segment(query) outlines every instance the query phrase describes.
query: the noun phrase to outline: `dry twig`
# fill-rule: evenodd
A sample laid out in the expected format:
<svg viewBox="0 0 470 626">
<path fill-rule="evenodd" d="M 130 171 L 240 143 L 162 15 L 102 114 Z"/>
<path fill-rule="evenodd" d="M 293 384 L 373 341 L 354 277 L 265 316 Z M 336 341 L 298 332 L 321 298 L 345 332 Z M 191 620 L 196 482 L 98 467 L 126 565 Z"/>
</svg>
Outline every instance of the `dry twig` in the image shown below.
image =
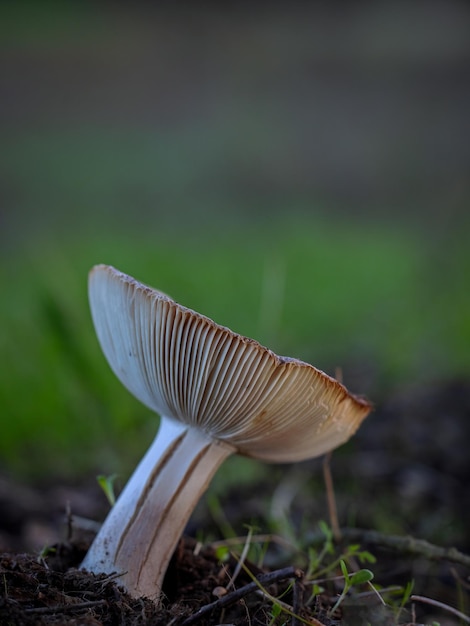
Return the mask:
<svg viewBox="0 0 470 626">
<path fill-rule="evenodd" d="M 259 585 L 267 585 L 284 580 L 292 578 L 301 578 L 303 574 L 297 569 L 293 567 L 287 567 L 262 575 L 258 576 L 256 582 L 252 582 L 234 591 L 222 596 L 215 601 L 202 607 L 195 613 L 183 622 L 181 626 L 189 626 L 196 623 L 209 613 L 216 609 L 220 609 L 230 605 L 245 597 L 247 595 L 259 589 Z"/>
<path fill-rule="evenodd" d="M 326 491 L 329 516 L 330 518 L 330 522 L 334 538 L 336 542 L 341 542 L 341 532 L 338 519 L 337 509 L 331 467 L 331 462 L 332 452 L 330 451 L 325 456 L 323 462 L 323 473 Z"/>
<path fill-rule="evenodd" d="M 39 614 L 43 615 L 50 614 L 69 613 L 83 610 L 106 604 L 106 600 L 99 600 L 95 601 L 87 601 L 64 605 L 58 605 L 54 606 L 44 607 L 24 608 L 24 612 L 30 614 Z"/>
<path fill-rule="evenodd" d="M 453 547 L 445 548 L 431 544 L 425 540 L 415 538 L 411 536 L 403 536 L 391 535 L 372 530 L 367 530 L 351 528 L 341 528 L 342 540 L 371 544 L 404 553 L 421 556 L 431 560 L 446 560 L 470 567 L 470 556 L 463 553 Z M 316 533 L 309 537 L 309 543 L 313 545 L 324 543 L 324 537 L 323 533 Z"/>
<path fill-rule="evenodd" d="M 422 596 L 416 595 L 412 595 L 410 599 L 413 601 L 417 601 L 420 602 L 437 607 L 451 613 L 456 616 L 461 620 L 465 622 L 470 624 L 470 617 L 462 613 L 456 609 L 446 604 L 436 600 Z"/>
</svg>

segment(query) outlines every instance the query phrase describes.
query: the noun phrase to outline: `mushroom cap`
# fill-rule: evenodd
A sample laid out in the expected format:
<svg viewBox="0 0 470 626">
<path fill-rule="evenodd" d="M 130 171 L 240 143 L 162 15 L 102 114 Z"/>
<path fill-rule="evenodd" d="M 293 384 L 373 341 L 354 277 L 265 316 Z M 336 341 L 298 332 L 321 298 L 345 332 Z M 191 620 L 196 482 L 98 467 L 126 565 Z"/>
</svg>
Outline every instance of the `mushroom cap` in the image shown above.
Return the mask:
<svg viewBox="0 0 470 626">
<path fill-rule="evenodd" d="M 296 359 L 279 356 L 255 341 L 240 335 L 202 315 L 177 303 L 163 293 L 147 286 L 109 266 L 99 265 L 91 270 L 89 278 L 89 295 L 92 317 L 101 347 L 113 371 L 127 389 L 144 404 L 159 414 L 198 428 L 209 436 L 234 446 L 240 454 L 272 462 L 293 462 L 321 455 L 346 441 L 357 429 L 372 407 L 365 399 L 351 395 L 342 384 L 311 365 Z"/>
</svg>

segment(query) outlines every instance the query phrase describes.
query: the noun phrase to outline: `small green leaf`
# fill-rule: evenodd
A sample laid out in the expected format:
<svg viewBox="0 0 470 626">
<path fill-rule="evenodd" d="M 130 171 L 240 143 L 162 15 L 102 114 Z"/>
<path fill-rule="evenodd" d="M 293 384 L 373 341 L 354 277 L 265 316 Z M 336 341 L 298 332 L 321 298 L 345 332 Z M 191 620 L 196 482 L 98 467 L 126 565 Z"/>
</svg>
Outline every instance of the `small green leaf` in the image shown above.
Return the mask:
<svg viewBox="0 0 470 626">
<path fill-rule="evenodd" d="M 401 602 L 401 607 L 405 606 L 408 602 L 411 596 L 414 586 L 414 580 L 410 580 L 406 585 L 403 592 L 403 596 Z"/>
<path fill-rule="evenodd" d="M 230 555 L 229 547 L 225 546 L 220 546 L 216 548 L 215 552 L 216 556 L 219 561 L 223 562 L 227 561 Z"/>
<path fill-rule="evenodd" d="M 365 563 L 363 562 L 372 563 L 376 563 L 377 559 L 374 555 L 367 551 L 361 551 L 356 555 L 360 562 Z"/>
<path fill-rule="evenodd" d="M 42 549 L 39 554 L 39 558 L 46 558 L 46 557 L 56 553 L 57 551 L 56 547 L 47 545 L 45 545 Z"/>
<path fill-rule="evenodd" d="M 340 565 L 342 573 L 346 581 L 350 580 L 349 579 L 349 573 L 347 569 L 347 567 L 344 561 L 345 560 L 340 560 Z"/>
<path fill-rule="evenodd" d="M 361 546 L 359 545 L 361 544 L 352 544 L 350 545 L 349 545 L 347 550 L 348 554 L 356 554 L 359 550 Z"/>
<path fill-rule="evenodd" d="M 350 585 L 360 585 L 370 581 L 375 577 L 372 571 L 367 569 L 361 569 L 350 576 Z"/>
<path fill-rule="evenodd" d="M 114 506 L 116 499 L 114 491 L 114 483 L 117 477 L 117 474 L 114 474 L 110 476 L 101 475 L 97 476 L 98 483 L 102 489 L 106 496 L 111 506 Z"/>
<path fill-rule="evenodd" d="M 318 521 L 318 525 L 321 531 L 325 536 L 328 541 L 332 541 L 333 537 L 333 534 L 330 528 L 326 522 L 322 520 Z"/>
</svg>

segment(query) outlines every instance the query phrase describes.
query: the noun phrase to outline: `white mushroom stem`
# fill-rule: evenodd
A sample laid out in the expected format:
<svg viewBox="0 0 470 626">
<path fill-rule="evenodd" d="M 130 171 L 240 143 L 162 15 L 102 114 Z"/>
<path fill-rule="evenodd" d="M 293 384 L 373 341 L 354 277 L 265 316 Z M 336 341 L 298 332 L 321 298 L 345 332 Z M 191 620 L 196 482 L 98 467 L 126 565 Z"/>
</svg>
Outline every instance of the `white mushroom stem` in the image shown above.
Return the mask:
<svg viewBox="0 0 470 626">
<path fill-rule="evenodd" d="M 133 596 L 145 596 L 156 599 L 160 592 L 167 566 L 187 522 L 198 501 L 221 463 L 235 451 L 234 447 L 211 438 L 196 428 L 162 417 L 159 431 L 153 443 L 133 474 L 104 523 L 80 567 L 96 573 L 122 573 L 120 581 Z"/>
</svg>

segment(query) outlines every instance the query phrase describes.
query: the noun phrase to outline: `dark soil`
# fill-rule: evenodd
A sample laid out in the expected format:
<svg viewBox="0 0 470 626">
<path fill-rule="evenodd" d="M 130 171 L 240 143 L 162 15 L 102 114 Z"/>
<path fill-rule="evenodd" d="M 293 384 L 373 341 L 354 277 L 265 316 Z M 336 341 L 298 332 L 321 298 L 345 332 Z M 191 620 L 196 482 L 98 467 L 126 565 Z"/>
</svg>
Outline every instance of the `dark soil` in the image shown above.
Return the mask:
<svg viewBox="0 0 470 626">
<path fill-rule="evenodd" d="M 196 612 L 198 608 L 214 601 L 213 591 L 228 582 L 228 574 L 234 563 L 221 564 L 213 549 L 206 547 L 196 551 L 197 544 L 194 540 L 184 539 L 180 543 L 169 568 L 164 591 L 164 600 L 160 608 L 152 600 L 132 598 L 119 588 L 119 581 L 117 577 L 96 576 L 77 569 L 86 551 L 86 545 L 62 544 L 53 547 L 48 557 L 39 557 L 25 554 L 15 555 L 3 555 L 0 566 L 4 581 L 5 593 L 0 605 L 1 624 L 80 624 L 94 626 L 98 624 L 145 624 L 166 625 L 172 623 L 181 623 Z M 228 607 L 225 611 L 226 617 L 237 619 L 238 608 Z M 243 573 L 238 580 L 241 585 L 251 582 Z M 271 586 L 271 592 L 279 593 Z M 201 624 L 210 622 L 201 619 Z"/>
<path fill-rule="evenodd" d="M 238 533 L 246 535 L 245 523 L 255 520 L 263 532 L 274 532 L 272 503 L 290 480 L 295 489 L 288 507 L 289 528 L 301 542 L 301 550 L 296 551 L 273 541 L 257 567 L 249 558 L 244 562 L 252 574 L 240 571 L 233 588 L 228 585 L 238 561 L 228 550 L 221 554 L 209 539 L 204 546 L 190 537 L 181 540 L 165 578 L 163 601 L 159 606 L 147 599 L 133 599 L 119 588 L 119 577 L 94 576 L 77 569 L 93 535 L 93 520 L 103 516 L 103 496 L 96 487 L 24 487 L 5 479 L 0 482 L 0 584 L 0 625 L 60 624 L 93 626 L 106 625 L 230 624 L 256 626 L 291 624 L 355 625 L 432 624 L 433 620 L 444 626 L 466 624 L 447 609 L 438 608 L 423 600 L 408 601 L 404 611 L 397 615 L 398 600 L 386 595 L 387 603 L 396 608 L 385 607 L 367 584 L 358 586 L 334 613 L 330 611 L 344 584 L 333 577 L 341 573 L 337 567 L 328 572 L 322 591 L 315 595 L 300 571 L 308 567 L 308 548 L 319 547 L 325 542 L 316 522 L 328 518 L 320 461 L 273 470 L 271 485 L 265 477 L 248 489 L 233 488 L 220 502 L 225 515 Z M 356 542 L 376 556 L 376 563 L 361 565 L 357 559 L 348 560 L 349 571 L 366 566 L 374 572 L 374 585 L 385 587 L 404 585 L 414 579 L 413 593 L 451 606 L 468 615 L 470 611 L 470 566 L 463 553 L 470 553 L 469 513 L 470 509 L 470 383 L 457 381 L 431 388 L 412 390 L 396 396 L 376 410 L 357 435 L 354 445 L 334 454 L 332 468 L 340 520 L 356 527 L 356 535 L 347 534 L 325 561 L 331 562 Z M 200 506 L 187 530 L 196 537 L 202 527 L 206 536 L 223 537 L 207 507 Z M 283 611 L 276 617 L 276 608 L 253 582 L 253 577 L 261 577 L 263 589 L 294 609 L 306 622 Z M 424 542 L 400 542 L 399 538 L 409 534 L 445 549 L 455 547 L 460 553 L 440 551 Z M 357 528 L 370 528 L 382 534 L 358 533 Z M 283 534 L 282 523 L 278 520 L 277 534 Z M 72 513 L 63 515 L 69 501 Z M 52 546 L 40 552 L 37 546 Z M 243 546 L 233 549 L 239 555 Z M 271 579 L 262 578 L 272 571 Z"/>
</svg>

